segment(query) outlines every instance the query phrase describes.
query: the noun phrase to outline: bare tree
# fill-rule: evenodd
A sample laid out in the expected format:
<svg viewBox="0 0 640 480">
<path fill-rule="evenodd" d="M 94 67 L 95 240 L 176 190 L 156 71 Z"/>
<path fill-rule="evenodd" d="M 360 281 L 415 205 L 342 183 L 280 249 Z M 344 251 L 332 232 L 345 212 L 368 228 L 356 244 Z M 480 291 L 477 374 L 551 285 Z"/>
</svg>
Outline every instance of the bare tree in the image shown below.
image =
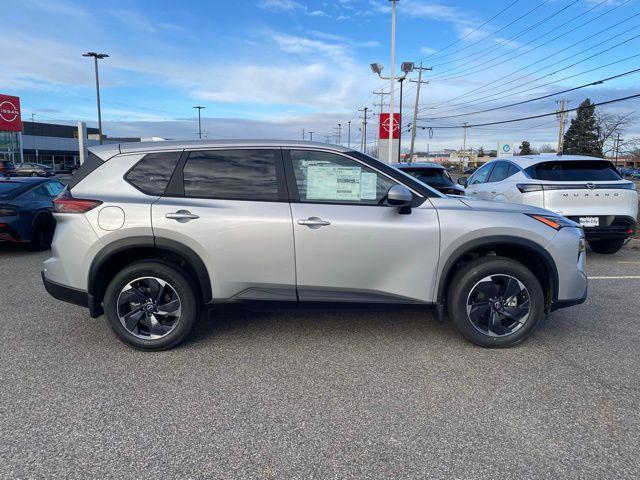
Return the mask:
<svg viewBox="0 0 640 480">
<path fill-rule="evenodd" d="M 541 153 L 556 153 L 556 149 L 552 146 L 549 144 L 544 144 L 540 146 L 541 147 L 537 150 Z"/>
<path fill-rule="evenodd" d="M 618 134 L 622 135 L 627 127 L 635 121 L 633 114 L 615 113 L 611 113 L 599 111 L 596 114 L 597 144 L 605 156 L 614 152 L 616 139 Z"/>
</svg>

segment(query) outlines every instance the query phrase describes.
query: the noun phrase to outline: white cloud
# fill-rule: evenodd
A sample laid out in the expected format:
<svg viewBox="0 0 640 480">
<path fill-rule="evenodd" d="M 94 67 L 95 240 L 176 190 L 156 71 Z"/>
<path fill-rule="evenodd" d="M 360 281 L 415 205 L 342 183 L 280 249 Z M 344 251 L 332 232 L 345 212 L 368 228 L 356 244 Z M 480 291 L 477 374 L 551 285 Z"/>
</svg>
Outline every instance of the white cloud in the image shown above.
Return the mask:
<svg viewBox="0 0 640 480">
<path fill-rule="evenodd" d="M 293 11 L 300 8 L 304 8 L 301 4 L 293 0 L 262 0 L 259 2 L 259 6 L 264 9 L 272 10 L 289 11 Z"/>
<path fill-rule="evenodd" d="M 321 10 L 316 10 L 309 12 L 308 15 L 314 17 L 328 17 L 329 15 L 323 11 Z"/>
</svg>

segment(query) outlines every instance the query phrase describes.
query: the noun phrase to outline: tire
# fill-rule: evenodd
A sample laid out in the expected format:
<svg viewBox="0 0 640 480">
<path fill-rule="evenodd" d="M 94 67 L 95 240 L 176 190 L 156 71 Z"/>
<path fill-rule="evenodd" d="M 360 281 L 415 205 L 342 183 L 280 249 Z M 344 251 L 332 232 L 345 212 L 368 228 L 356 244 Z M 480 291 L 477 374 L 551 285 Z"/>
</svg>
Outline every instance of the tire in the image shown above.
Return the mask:
<svg viewBox="0 0 640 480">
<path fill-rule="evenodd" d="M 38 176 L 37 172 L 32 172 L 28 175 L 31 177 L 36 177 Z"/>
<path fill-rule="evenodd" d="M 154 351 L 170 349 L 182 343 L 191 331 L 196 322 L 200 312 L 200 303 L 196 294 L 196 289 L 190 279 L 170 264 L 155 260 L 147 260 L 134 263 L 116 274 L 107 287 L 103 301 L 105 314 L 113 331 L 124 344 L 143 350 Z M 156 309 L 151 311 L 148 300 L 152 295 Z M 154 285 L 153 278 L 170 286 Z M 147 298 L 143 298 L 140 291 L 148 294 Z M 174 309 L 176 298 L 178 302 L 178 310 Z M 164 305 L 169 314 L 160 309 Z"/>
<path fill-rule="evenodd" d="M 40 213 L 42 214 L 37 215 L 32 225 L 30 235 L 30 241 L 26 248 L 32 251 L 41 251 L 48 250 L 51 246 L 52 241 L 55 229 L 55 221 L 50 214 Z"/>
<path fill-rule="evenodd" d="M 544 316 L 545 302 L 542 288 L 536 276 L 521 263 L 504 257 L 493 256 L 478 259 L 468 263 L 455 273 L 448 290 L 447 301 L 449 315 L 459 331 L 467 340 L 479 346 L 493 348 L 503 348 L 513 346 L 523 341 L 533 332 Z M 522 315 L 523 310 L 527 310 L 526 314 Z"/>
<path fill-rule="evenodd" d="M 588 241 L 590 248 L 595 252 L 601 254 L 612 254 L 618 252 L 622 247 L 624 245 L 625 239 L 621 239 L 599 240 L 594 240 Z"/>
</svg>

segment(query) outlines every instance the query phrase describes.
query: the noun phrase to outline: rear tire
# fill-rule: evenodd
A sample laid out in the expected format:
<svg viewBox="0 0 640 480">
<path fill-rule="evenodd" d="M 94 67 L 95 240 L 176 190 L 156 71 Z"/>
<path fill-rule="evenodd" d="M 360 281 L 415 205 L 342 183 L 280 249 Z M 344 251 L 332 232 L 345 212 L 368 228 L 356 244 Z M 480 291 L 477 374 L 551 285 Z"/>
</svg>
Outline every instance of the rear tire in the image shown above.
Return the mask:
<svg viewBox="0 0 640 480">
<path fill-rule="evenodd" d="M 611 239 L 609 240 L 594 240 L 588 241 L 590 248 L 595 252 L 601 254 L 612 254 L 618 252 L 622 247 L 624 245 L 625 239 Z"/>
<path fill-rule="evenodd" d="M 32 172 L 28 175 L 31 177 L 36 177 L 39 175 L 35 172 Z"/>
<path fill-rule="evenodd" d="M 545 302 L 542 288 L 536 276 L 521 263 L 504 257 L 492 256 L 478 259 L 468 263 L 455 273 L 448 290 L 447 303 L 450 318 L 464 337 L 471 342 L 482 347 L 499 348 L 509 347 L 520 343 L 532 333 L 540 322 L 544 315 Z"/>
<path fill-rule="evenodd" d="M 200 304 L 195 293 L 196 289 L 189 278 L 170 264 L 155 260 L 147 260 L 134 263 L 116 274 L 107 287 L 103 303 L 105 314 L 113 331 L 123 343 L 139 349 L 153 351 L 170 349 L 182 343 L 191 331 L 197 320 L 200 312 Z"/>
<path fill-rule="evenodd" d="M 51 246 L 52 241 L 55 229 L 55 220 L 48 214 L 40 214 L 35 218 L 31 229 L 30 240 L 27 248 L 32 251 L 41 251 L 48 250 Z"/>
</svg>

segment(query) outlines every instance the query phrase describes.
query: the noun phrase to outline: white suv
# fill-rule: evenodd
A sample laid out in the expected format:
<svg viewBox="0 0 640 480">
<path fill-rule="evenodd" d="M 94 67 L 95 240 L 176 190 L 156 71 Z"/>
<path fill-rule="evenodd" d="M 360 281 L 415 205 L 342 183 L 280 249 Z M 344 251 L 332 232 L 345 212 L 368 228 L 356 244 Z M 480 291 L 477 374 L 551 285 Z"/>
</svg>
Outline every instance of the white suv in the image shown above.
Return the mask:
<svg viewBox="0 0 640 480">
<path fill-rule="evenodd" d="M 582 225 L 591 249 L 598 253 L 616 253 L 623 245 L 625 240 L 635 234 L 637 226 L 638 198 L 635 184 L 622 178 L 612 163 L 604 159 L 585 156 L 532 155 L 507 158 L 498 158 L 487 163 L 467 179 L 463 177 L 457 181 L 465 187 L 467 196 L 483 199 L 525 204 L 543 208 L 564 216 Z"/>
</svg>

